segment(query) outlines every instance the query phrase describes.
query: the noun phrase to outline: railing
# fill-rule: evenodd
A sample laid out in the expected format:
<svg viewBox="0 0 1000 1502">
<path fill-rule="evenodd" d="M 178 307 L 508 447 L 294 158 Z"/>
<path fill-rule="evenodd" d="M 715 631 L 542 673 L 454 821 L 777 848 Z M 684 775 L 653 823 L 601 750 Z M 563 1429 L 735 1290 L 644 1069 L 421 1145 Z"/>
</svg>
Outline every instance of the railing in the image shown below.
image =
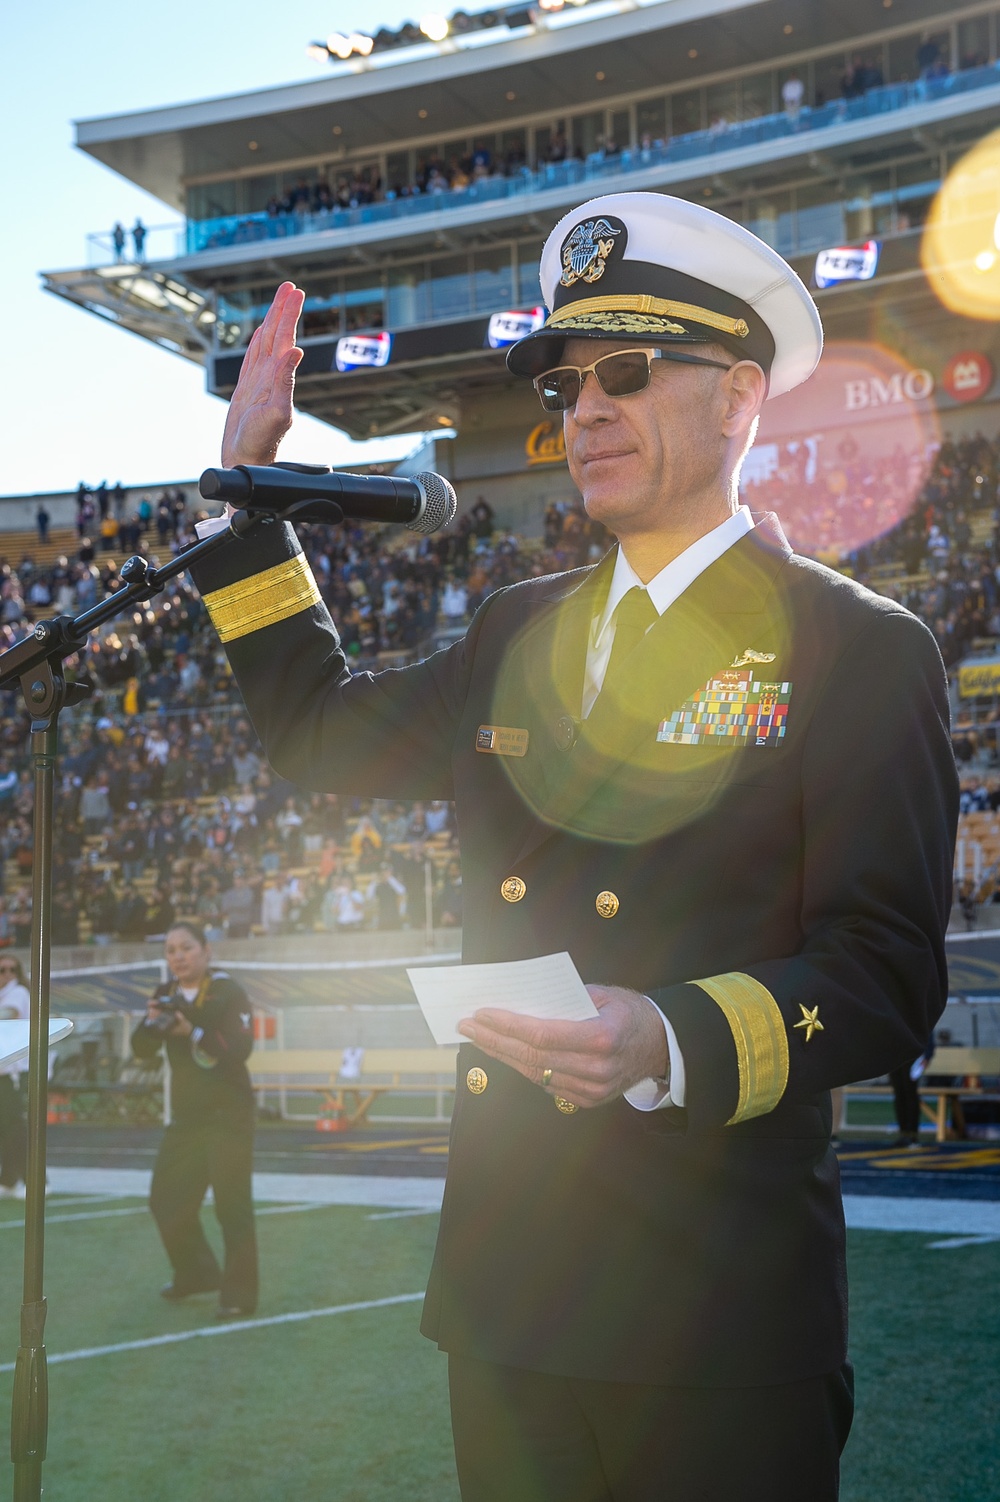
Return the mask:
<svg viewBox="0 0 1000 1502">
<path fill-rule="evenodd" d="M 124 268 L 135 268 L 154 261 L 171 259 L 185 253 L 186 245 L 185 224 L 179 220 L 172 223 L 142 226 L 137 247 L 134 227 L 121 225 L 122 236 L 116 236 L 115 228 L 87 235 L 87 263 L 89 267 L 119 264 Z"/>
<path fill-rule="evenodd" d="M 783 112 L 674 137 L 665 143 L 606 156 L 596 152 L 586 159 L 545 164 L 535 171 L 525 168 L 512 177 L 490 177 L 466 188 L 398 197 L 390 193 L 382 201 L 353 208 L 271 215 L 264 211 L 187 223 L 187 253 L 195 253 L 242 244 L 353 228 L 492 203 L 570 185 L 632 174 L 659 165 L 667 166 L 789 138 L 809 137 L 832 127 L 871 119 L 915 105 L 948 98 L 1000 83 L 999 62 L 938 78 L 880 86 L 857 98 L 832 101 L 817 108 L 803 108 L 795 115 Z"/>
</svg>

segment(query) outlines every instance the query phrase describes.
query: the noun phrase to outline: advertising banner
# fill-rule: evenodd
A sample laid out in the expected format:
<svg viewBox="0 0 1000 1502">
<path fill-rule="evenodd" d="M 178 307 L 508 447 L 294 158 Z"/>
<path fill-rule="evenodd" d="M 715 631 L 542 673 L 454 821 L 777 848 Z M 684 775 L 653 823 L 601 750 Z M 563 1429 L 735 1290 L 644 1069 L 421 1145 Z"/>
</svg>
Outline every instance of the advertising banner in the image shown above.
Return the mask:
<svg viewBox="0 0 1000 1502">
<path fill-rule="evenodd" d="M 985 660 L 977 662 L 968 662 L 960 666 L 959 673 L 960 697 L 967 698 L 1000 693 L 1000 660 Z"/>
<path fill-rule="evenodd" d="M 506 348 L 542 327 L 545 321 L 545 307 L 538 306 L 526 311 L 511 310 L 495 313 L 490 317 L 487 336 L 488 347 L 495 349 Z"/>
<path fill-rule="evenodd" d="M 335 368 L 339 371 L 344 372 L 366 367 L 384 367 L 389 361 L 392 344 L 392 335 L 388 332 L 384 331 L 375 335 L 356 334 L 343 336 L 337 341 L 335 353 Z"/>
<path fill-rule="evenodd" d="M 878 263 L 880 251 L 880 242 L 872 240 L 859 247 L 834 247 L 820 252 L 815 263 L 814 278 L 817 287 L 823 289 L 845 281 L 864 281 L 874 277 Z"/>
<path fill-rule="evenodd" d="M 941 385 L 956 402 L 972 402 L 983 398 L 993 385 L 994 377 L 993 364 L 987 355 L 980 351 L 965 350 L 953 356 L 943 371 Z"/>
</svg>

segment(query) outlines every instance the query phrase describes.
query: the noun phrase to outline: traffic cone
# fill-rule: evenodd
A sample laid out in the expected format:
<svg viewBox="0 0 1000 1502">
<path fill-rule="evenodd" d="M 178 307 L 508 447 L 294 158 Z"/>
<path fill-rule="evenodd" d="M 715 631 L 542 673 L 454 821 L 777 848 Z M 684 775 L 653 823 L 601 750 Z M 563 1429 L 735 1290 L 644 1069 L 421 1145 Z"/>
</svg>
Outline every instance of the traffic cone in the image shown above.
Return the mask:
<svg viewBox="0 0 1000 1502">
<path fill-rule="evenodd" d="M 340 1101 L 336 1099 L 330 1099 L 322 1107 L 316 1122 L 316 1130 L 324 1132 L 340 1132 L 347 1129 L 348 1125 L 345 1111 Z"/>
</svg>

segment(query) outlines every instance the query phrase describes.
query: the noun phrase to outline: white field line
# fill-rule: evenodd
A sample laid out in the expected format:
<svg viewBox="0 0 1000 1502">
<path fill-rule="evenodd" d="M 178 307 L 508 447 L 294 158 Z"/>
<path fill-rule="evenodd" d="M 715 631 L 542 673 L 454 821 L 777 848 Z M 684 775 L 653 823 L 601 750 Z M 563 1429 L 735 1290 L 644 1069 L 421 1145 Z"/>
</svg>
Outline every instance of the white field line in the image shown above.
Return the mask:
<svg viewBox="0 0 1000 1502">
<path fill-rule="evenodd" d="M 844 1204 L 847 1226 L 851 1229 L 927 1233 L 948 1236 L 1000 1236 L 1000 1201 L 984 1201 L 855 1195 L 844 1195 Z"/>
<path fill-rule="evenodd" d="M 116 1201 L 131 1196 L 108 1193 L 71 1195 L 62 1195 L 49 1190 L 46 1196 L 46 1204 L 54 1210 L 61 1210 L 76 1204 L 86 1204 L 91 1205 Z"/>
<path fill-rule="evenodd" d="M 45 1225 L 129 1216 L 139 1214 L 149 1214 L 146 1204 L 127 1208 L 46 1216 Z M 267 1206 L 255 1208 L 255 1217 L 331 1208 L 320 1203 Z M 0 1221 L 0 1230 L 10 1228 L 24 1228 L 25 1220 L 16 1221 Z M 428 1211 L 402 1212 L 411 1214 L 433 1213 Z M 368 1219 L 383 1218 L 375 1216 Z"/>
<path fill-rule="evenodd" d="M 70 1222 L 76 1222 L 130 1216 L 142 1213 L 148 1213 L 147 1207 L 143 1205 L 134 1207 L 78 1212 L 62 1215 L 45 1215 L 45 1226 Z M 23 1228 L 25 1224 L 24 1220 L 0 1222 L 0 1229 Z"/>
<path fill-rule="evenodd" d="M 269 1317 L 215 1324 L 190 1330 L 108 1345 L 65 1352 L 47 1353 L 47 1365 L 52 1365 L 104 1356 L 177 1344 L 191 1340 L 232 1334 L 244 1331 L 290 1324 L 415 1302 L 425 1297 L 423 1291 L 311 1310 L 297 1311 Z M 0 1375 L 15 1371 L 15 1362 L 0 1364 Z"/>
<path fill-rule="evenodd" d="M 262 1207 L 255 1207 L 254 1212 L 255 1218 L 268 1215 L 275 1215 L 311 1211 L 330 1207 L 313 1202 L 314 1203 L 269 1205 Z"/>
<path fill-rule="evenodd" d="M 351 1205 L 376 1210 L 440 1208 L 445 1178 L 388 1176 L 355 1174 L 286 1174 L 257 1172 L 253 1180 L 255 1202 L 262 1203 Z M 151 1169 L 54 1168 L 50 1170 L 51 1192 L 85 1195 L 89 1193 L 141 1198 L 149 1197 Z"/>
<path fill-rule="evenodd" d="M 940 1240 L 929 1243 L 927 1249 L 954 1249 L 968 1246 L 989 1244 L 1000 1242 L 1000 1236 L 992 1235 L 975 1235 L 973 1236 L 959 1237 Z"/>
<path fill-rule="evenodd" d="M 440 1213 L 434 1208 L 416 1208 L 368 1214 L 365 1218 L 370 1221 L 379 1221 L 400 1218 L 407 1218 Z"/>
</svg>

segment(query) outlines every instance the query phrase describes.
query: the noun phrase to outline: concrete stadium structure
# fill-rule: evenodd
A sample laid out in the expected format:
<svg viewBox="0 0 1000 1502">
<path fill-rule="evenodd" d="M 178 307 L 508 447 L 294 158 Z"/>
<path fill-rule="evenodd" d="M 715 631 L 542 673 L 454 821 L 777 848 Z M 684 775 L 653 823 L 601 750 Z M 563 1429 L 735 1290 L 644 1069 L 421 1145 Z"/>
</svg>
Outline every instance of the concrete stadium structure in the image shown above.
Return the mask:
<svg viewBox="0 0 1000 1502">
<path fill-rule="evenodd" d="M 865 435 L 881 449 L 928 444 L 943 432 L 998 431 L 1000 350 L 995 323 L 946 308 L 929 283 L 920 257 L 924 226 L 941 185 L 995 124 L 1000 103 L 1000 5 L 949 0 L 731 0 L 551 0 L 545 8 L 497 8 L 493 26 L 339 61 L 318 81 L 77 123 L 76 145 L 185 215 L 175 243 L 153 236 L 141 259 L 120 258 L 96 235 L 90 265 L 43 274 L 48 290 L 205 366 L 208 388 L 224 396 L 233 390 L 245 346 L 279 280 L 293 278 L 307 290 L 297 399 L 302 408 L 355 436 L 455 429 L 458 437 L 437 444 L 436 466 L 451 476 L 466 507 L 484 494 L 504 525 L 537 533 L 547 504 L 573 496 L 558 430 L 505 370 L 502 339 L 538 312 L 538 258 L 546 232 L 569 207 L 599 193 L 650 188 L 698 200 L 745 224 L 776 247 L 812 285 L 819 253 L 868 246 L 870 278 L 839 280 L 816 293 L 833 347 L 853 348 L 805 410 L 777 404 L 759 444 L 758 475 L 784 442 L 823 432 L 828 451 Z M 478 162 L 469 182 L 447 186 L 453 163 Z M 994 183 L 977 211 L 996 216 L 1000 200 Z"/>
</svg>

